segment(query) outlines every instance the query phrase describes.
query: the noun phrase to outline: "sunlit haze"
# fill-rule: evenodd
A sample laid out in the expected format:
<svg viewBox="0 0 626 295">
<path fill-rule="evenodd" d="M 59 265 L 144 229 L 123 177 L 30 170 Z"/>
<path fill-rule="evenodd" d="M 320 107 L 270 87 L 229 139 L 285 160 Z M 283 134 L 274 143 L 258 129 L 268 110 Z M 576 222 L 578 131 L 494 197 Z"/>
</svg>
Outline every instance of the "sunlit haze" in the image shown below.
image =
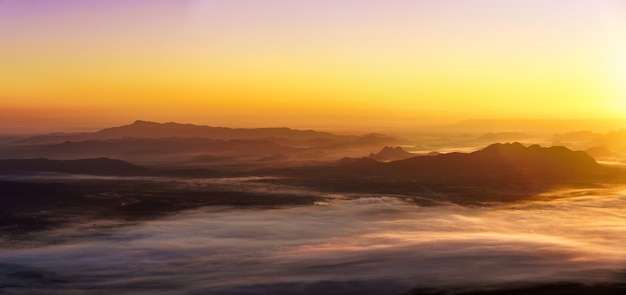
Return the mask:
<svg viewBox="0 0 626 295">
<path fill-rule="evenodd" d="M 498 0 L 442 1 L 368 1 L 346 0 L 308 1 L 274 0 L 261 1 L 227 0 L 55 0 L 3 0 L 0 7 L 0 133 L 66 130 L 86 130 L 131 122 L 136 119 L 242 127 L 281 126 L 322 129 L 414 126 L 476 118 L 618 118 L 626 115 L 626 1 L 615 0 L 502 1 Z"/>
</svg>

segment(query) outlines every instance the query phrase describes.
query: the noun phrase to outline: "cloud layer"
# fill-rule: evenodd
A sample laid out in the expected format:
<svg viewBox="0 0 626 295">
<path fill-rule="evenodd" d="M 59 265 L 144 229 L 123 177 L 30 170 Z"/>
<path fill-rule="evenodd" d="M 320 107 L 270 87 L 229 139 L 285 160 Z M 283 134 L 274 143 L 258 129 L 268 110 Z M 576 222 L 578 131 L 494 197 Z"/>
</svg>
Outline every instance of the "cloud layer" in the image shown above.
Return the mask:
<svg viewBox="0 0 626 295">
<path fill-rule="evenodd" d="M 105 223 L 76 225 L 43 234 L 38 239 L 51 242 L 47 245 L 15 247 L 0 252 L 0 283 L 8 293 L 61 294 L 69 293 L 120 292 L 127 294 L 317 294 L 322 293 L 401 294 L 417 288 L 450 289 L 459 291 L 518 284 L 569 281 L 587 283 L 625 282 L 626 256 L 622 253 L 626 240 L 626 195 L 616 192 L 598 191 L 560 191 L 531 202 L 485 208 L 470 208 L 455 206 L 420 207 L 397 198 L 380 196 L 355 199 L 335 199 L 324 205 L 275 209 L 256 209 L 208 208 L 185 212 L 169 218 L 122 227 Z"/>
</svg>

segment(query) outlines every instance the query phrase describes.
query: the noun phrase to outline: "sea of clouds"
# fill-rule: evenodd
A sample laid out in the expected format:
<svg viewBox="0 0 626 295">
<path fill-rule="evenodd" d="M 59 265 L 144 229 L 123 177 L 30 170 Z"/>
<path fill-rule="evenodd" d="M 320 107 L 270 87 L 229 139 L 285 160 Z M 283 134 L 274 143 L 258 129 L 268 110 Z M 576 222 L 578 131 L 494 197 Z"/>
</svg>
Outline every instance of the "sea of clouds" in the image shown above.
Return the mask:
<svg viewBox="0 0 626 295">
<path fill-rule="evenodd" d="M 589 283 L 626 282 L 626 208 L 626 194 L 617 190 L 571 190 L 550 193 L 532 201 L 483 207 L 464 207 L 452 204 L 420 208 L 411 201 L 396 197 L 374 196 L 359 198 L 335 198 L 317 205 L 269 209 L 210 207 L 180 213 L 163 219 L 127 224 L 104 220 L 88 224 L 76 224 L 38 234 L 35 239 L 42 242 L 7 247 L 0 252 L 0 291 L 10 294 L 380 294 L 406 294 L 416 290 L 449 290 L 459 292 L 536 283 L 567 282 Z"/>
</svg>

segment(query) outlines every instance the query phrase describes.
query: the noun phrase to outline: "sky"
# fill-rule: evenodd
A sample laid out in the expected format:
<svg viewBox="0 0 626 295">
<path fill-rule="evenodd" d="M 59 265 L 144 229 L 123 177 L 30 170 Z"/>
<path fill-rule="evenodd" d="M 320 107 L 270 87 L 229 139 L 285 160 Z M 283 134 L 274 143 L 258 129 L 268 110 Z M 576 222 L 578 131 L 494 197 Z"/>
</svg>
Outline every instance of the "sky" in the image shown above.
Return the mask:
<svg viewBox="0 0 626 295">
<path fill-rule="evenodd" d="M 415 126 L 429 122 L 450 122 L 473 118 L 621 118 L 626 115 L 626 0 L 465 0 L 418 1 L 400 0 L 331 0 L 309 1 L 285 0 L 0 0 L 0 132 L 85 130 L 129 123 L 138 119 L 165 122 L 171 121 L 233 127 L 358 128 Z"/>
</svg>

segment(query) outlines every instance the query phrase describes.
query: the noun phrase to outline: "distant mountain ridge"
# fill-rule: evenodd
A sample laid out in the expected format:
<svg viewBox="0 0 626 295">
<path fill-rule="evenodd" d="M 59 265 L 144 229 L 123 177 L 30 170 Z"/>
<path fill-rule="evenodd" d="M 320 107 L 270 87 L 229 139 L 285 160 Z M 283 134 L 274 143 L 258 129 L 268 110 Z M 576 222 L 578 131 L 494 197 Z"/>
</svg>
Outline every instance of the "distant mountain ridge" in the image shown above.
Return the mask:
<svg viewBox="0 0 626 295">
<path fill-rule="evenodd" d="M 341 142 L 356 141 L 360 137 L 352 135 L 338 135 L 328 132 L 309 130 L 300 130 L 283 127 L 271 128 L 239 128 L 217 127 L 169 122 L 170 123 L 160 123 L 138 120 L 131 124 L 115 127 L 107 128 L 91 133 L 65 134 L 54 134 L 34 136 L 17 141 L 16 143 L 23 144 L 34 144 L 57 143 L 69 141 L 104 140 L 126 138 L 204 138 L 224 140 L 243 139 L 258 139 L 281 138 L 300 141 L 311 140 L 331 140 Z"/>
<path fill-rule="evenodd" d="M 203 165 L 203 163 L 194 163 L 193 159 L 205 159 L 204 164 L 219 162 L 224 165 L 235 165 L 252 164 L 269 165 L 280 162 L 284 164 L 294 161 L 331 161 L 342 155 L 353 156 L 392 144 L 398 144 L 400 139 L 381 134 L 372 133 L 361 135 L 339 135 L 321 131 L 292 129 L 283 127 L 275 128 L 238 128 L 216 127 L 174 123 L 159 123 L 143 121 L 136 121 L 129 125 L 108 128 L 90 133 L 40 135 L 0 144 L 0 158 L 15 159 L 38 158 L 67 159 L 108 157 L 143 164 L 166 164 Z"/>
</svg>

